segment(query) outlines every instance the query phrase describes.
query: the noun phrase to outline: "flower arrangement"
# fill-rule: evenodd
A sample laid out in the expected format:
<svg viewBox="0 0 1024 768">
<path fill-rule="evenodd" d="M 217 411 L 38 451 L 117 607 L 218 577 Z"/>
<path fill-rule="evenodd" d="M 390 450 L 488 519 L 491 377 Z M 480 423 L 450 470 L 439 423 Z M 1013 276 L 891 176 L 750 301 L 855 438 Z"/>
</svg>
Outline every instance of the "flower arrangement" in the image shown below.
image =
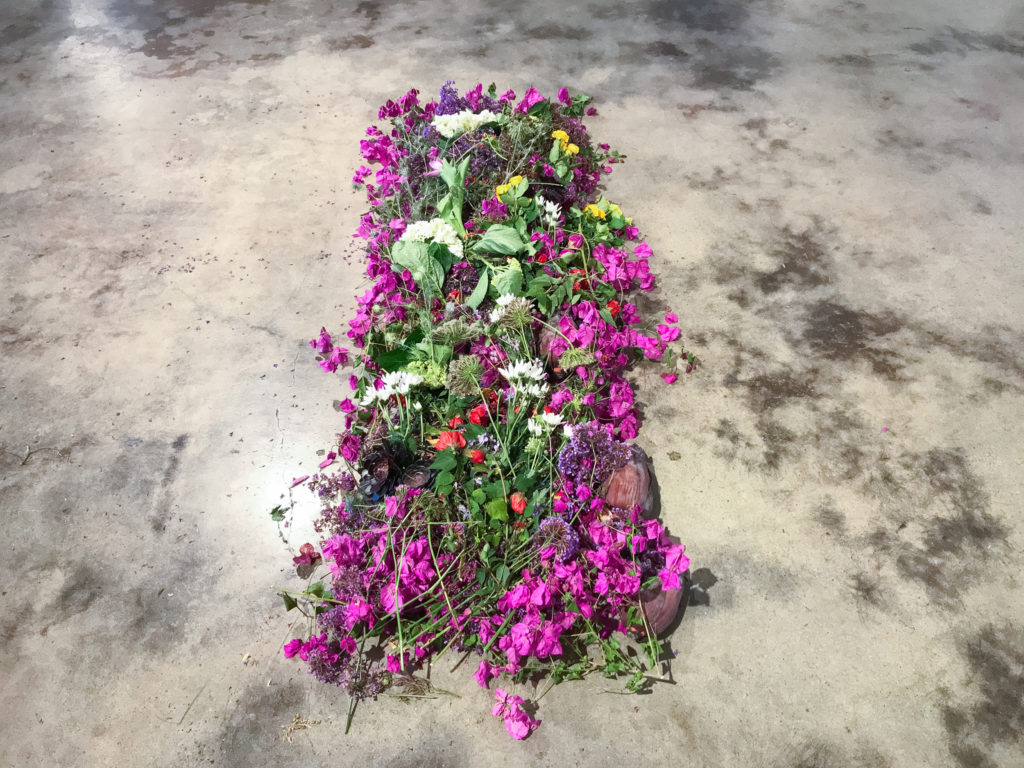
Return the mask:
<svg viewBox="0 0 1024 768">
<path fill-rule="evenodd" d="M 305 543 L 294 563 L 311 583 L 301 590 L 279 588 L 287 608 L 305 612 L 309 631 L 283 646 L 285 657 L 299 656 L 319 680 L 344 687 L 350 697 L 349 724 L 357 703 L 395 686 L 429 691 L 429 682 L 415 674 L 431 658 L 450 650 L 473 659 L 474 677 L 483 688 L 497 677 L 516 685 L 541 671 L 555 683 L 596 673 L 623 678 L 630 692 L 649 686 L 661 650 L 657 637 L 676 615 L 689 558 L 652 514 L 651 461 L 633 444 L 641 419 L 626 374 L 642 358 L 665 363 L 664 380 L 671 385 L 677 363 L 692 370 L 693 357 L 673 348 L 681 333 L 672 312 L 649 327 L 630 296 L 652 289 L 651 250 L 619 207 L 599 194 L 602 180 L 623 157 L 605 144 L 593 144 L 581 118 L 595 113 L 588 97 L 561 89 L 552 101 L 530 87 L 523 98 L 480 85 L 460 96 L 449 81 L 437 100 L 422 104 L 415 89 L 379 109 L 390 129 L 368 128 L 360 150 L 365 161 L 352 180 L 365 190 L 370 208 L 359 222 L 372 286 L 359 300 L 344 348 L 325 328 L 310 342 L 326 372 L 349 366 L 352 396 L 340 402 L 345 427 L 315 475 L 303 478 L 321 502 L 319 548 Z M 498 687 L 493 711 L 517 740 L 538 727 L 519 696 Z M 626 652 L 628 643 L 641 644 L 646 657 Z"/>
</svg>

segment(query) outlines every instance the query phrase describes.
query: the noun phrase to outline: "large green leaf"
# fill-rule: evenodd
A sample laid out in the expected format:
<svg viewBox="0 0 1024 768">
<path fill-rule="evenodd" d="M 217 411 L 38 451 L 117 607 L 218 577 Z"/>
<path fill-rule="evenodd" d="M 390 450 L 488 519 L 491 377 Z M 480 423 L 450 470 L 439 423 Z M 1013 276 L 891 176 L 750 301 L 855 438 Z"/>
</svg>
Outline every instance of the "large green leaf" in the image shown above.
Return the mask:
<svg viewBox="0 0 1024 768">
<path fill-rule="evenodd" d="M 495 224 L 488 228 L 481 238 L 474 244 L 473 249 L 479 252 L 495 253 L 508 256 L 513 255 L 524 249 L 524 241 L 514 227 L 503 224 Z"/>
<path fill-rule="evenodd" d="M 485 269 L 479 272 L 479 279 L 477 284 L 474 289 L 466 300 L 466 304 L 473 309 L 477 309 L 486 297 L 489 283 L 488 271 Z"/>
<path fill-rule="evenodd" d="M 493 283 L 499 294 L 499 295 L 510 294 L 517 296 L 521 294 L 523 281 L 523 275 L 521 266 L 517 259 L 511 258 L 507 260 L 506 266 L 498 271 L 494 278 Z"/>
<path fill-rule="evenodd" d="M 439 295 L 443 284 L 445 271 L 441 263 L 430 256 L 429 247 L 426 243 L 400 240 L 392 248 L 390 256 L 393 268 L 396 272 L 407 268 L 419 287 L 428 299 L 433 296 Z"/>
</svg>

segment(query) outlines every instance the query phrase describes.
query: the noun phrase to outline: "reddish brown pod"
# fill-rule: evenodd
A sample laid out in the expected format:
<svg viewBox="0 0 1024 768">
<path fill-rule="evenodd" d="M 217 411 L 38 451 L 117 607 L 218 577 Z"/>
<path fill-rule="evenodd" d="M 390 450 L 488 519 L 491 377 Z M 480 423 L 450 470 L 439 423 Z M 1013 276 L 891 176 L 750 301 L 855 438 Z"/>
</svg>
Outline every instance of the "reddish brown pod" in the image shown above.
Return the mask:
<svg viewBox="0 0 1024 768">
<path fill-rule="evenodd" d="M 654 478 L 652 462 L 642 448 L 633 444 L 630 451 L 630 458 L 623 466 L 615 470 L 602 485 L 599 493 L 609 506 L 629 510 L 636 505 L 640 505 L 641 515 L 646 519 L 656 518 L 655 509 Z"/>
</svg>

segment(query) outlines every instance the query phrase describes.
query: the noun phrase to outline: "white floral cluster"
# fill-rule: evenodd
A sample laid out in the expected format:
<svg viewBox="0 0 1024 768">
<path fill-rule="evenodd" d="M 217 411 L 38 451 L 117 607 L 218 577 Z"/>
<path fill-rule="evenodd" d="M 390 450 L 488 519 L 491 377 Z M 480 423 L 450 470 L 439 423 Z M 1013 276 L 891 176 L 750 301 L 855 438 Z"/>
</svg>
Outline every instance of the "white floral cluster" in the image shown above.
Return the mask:
<svg viewBox="0 0 1024 768">
<path fill-rule="evenodd" d="M 378 400 L 386 401 L 393 395 L 407 395 L 412 388 L 422 383 L 425 379 L 419 374 L 403 371 L 385 373 L 381 378 L 382 385 L 380 389 L 370 390 L 359 403 L 364 406 L 368 406 Z"/>
<path fill-rule="evenodd" d="M 478 129 L 483 124 L 496 121 L 500 115 L 485 109 L 477 114 L 470 110 L 465 110 L 457 113 L 444 115 L 436 115 L 433 120 L 436 129 L 444 138 L 451 138 L 464 133 Z"/>
<path fill-rule="evenodd" d="M 463 244 L 456 231 L 448 222 L 440 218 L 435 218 L 428 221 L 417 221 L 409 224 L 399 240 L 403 241 L 420 242 L 432 241 L 446 245 L 455 257 L 461 258 L 463 254 Z"/>
<path fill-rule="evenodd" d="M 563 418 L 560 414 L 544 412 L 533 417 L 527 423 L 527 428 L 530 433 L 537 436 L 541 435 L 546 432 L 550 432 L 563 423 Z M 568 429 L 567 436 L 571 438 L 571 426 L 565 425 L 564 429 Z"/>
<path fill-rule="evenodd" d="M 559 204 L 547 200 L 538 194 L 535 198 L 540 214 L 542 222 L 545 227 L 553 227 L 557 226 L 560 214 L 560 208 Z"/>
<path fill-rule="evenodd" d="M 502 294 L 496 300 L 496 308 L 490 311 L 489 319 L 493 323 L 498 322 L 503 316 L 505 312 L 512 303 L 519 303 L 528 310 L 533 304 L 527 300 L 512 294 Z"/>
<path fill-rule="evenodd" d="M 505 368 L 498 368 L 499 373 L 511 383 L 517 392 L 523 392 L 534 397 L 542 397 L 546 391 L 544 365 L 540 360 L 517 360 Z"/>
</svg>

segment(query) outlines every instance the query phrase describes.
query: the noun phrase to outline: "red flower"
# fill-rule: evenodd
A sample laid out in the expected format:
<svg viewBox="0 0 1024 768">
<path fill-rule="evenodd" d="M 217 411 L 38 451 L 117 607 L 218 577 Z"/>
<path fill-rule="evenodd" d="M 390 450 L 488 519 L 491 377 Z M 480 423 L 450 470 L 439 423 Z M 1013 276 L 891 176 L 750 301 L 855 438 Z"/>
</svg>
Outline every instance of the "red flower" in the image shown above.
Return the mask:
<svg viewBox="0 0 1024 768">
<path fill-rule="evenodd" d="M 487 424 L 489 420 L 488 410 L 484 404 L 480 404 L 472 409 L 469 413 L 469 419 L 472 424 L 483 426 Z"/>
<path fill-rule="evenodd" d="M 454 429 L 454 428 L 464 424 L 465 422 L 462 417 L 457 415 L 448 421 L 448 426 Z"/>
<path fill-rule="evenodd" d="M 462 448 L 466 446 L 466 441 L 462 434 L 456 431 L 442 431 L 434 446 L 436 450 L 440 451 L 449 448 Z"/>
<path fill-rule="evenodd" d="M 523 514 L 527 504 L 526 498 L 523 493 L 516 491 L 518 492 L 513 493 L 510 500 L 513 511 L 518 514 Z"/>
<path fill-rule="evenodd" d="M 547 254 L 542 252 L 537 256 L 536 260 L 538 263 L 545 264 L 548 259 Z"/>
<path fill-rule="evenodd" d="M 483 451 L 479 449 L 474 449 L 470 455 L 470 459 L 472 463 L 477 464 L 482 464 L 485 460 L 485 455 Z"/>
<path fill-rule="evenodd" d="M 613 299 L 608 302 L 607 308 L 612 317 L 616 317 L 621 311 L 620 305 L 618 301 Z"/>
</svg>

